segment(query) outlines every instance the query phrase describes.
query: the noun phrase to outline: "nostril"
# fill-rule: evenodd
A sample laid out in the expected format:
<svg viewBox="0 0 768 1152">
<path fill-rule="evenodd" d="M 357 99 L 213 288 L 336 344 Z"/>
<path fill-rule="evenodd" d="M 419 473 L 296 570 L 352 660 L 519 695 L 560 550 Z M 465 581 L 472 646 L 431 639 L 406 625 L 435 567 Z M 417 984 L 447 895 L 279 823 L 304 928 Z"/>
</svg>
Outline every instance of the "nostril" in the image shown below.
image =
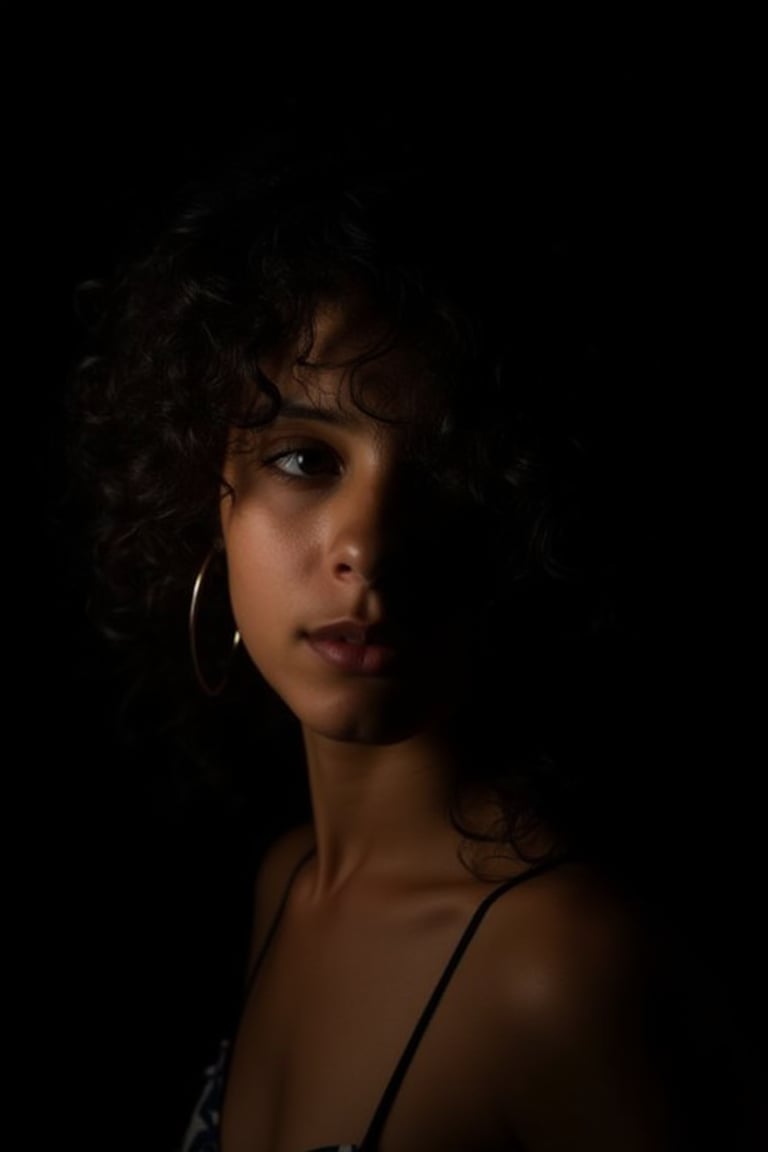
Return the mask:
<svg viewBox="0 0 768 1152">
<path fill-rule="evenodd" d="M 362 564 L 355 564 L 344 561 L 340 561 L 336 564 L 335 571 L 337 577 L 346 580 L 350 579 L 355 580 L 363 584 L 370 585 L 374 583 L 374 578 L 365 571 Z"/>
</svg>

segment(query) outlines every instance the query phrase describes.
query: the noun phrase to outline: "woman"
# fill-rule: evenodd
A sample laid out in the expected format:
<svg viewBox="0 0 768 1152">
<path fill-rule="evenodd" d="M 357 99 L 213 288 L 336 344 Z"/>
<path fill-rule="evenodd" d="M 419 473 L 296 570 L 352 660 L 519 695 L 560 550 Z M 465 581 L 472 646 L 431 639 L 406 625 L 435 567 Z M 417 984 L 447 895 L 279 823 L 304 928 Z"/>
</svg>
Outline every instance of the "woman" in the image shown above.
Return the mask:
<svg viewBox="0 0 768 1152">
<path fill-rule="evenodd" d="M 188 623 L 190 667 L 228 730 L 227 743 L 265 796 L 280 793 L 279 773 L 301 771 L 306 785 L 263 853 L 255 881 L 251 947 L 238 1019 L 223 1043 L 184 1139 L 184 1152 L 299 1152 L 341 1148 L 444 1152 L 654 1150 L 682 1147 L 684 1120 L 668 1078 L 670 1054 L 653 941 L 636 881 L 657 862 L 634 856 L 641 742 L 625 747 L 626 675 L 646 538 L 629 422 L 633 377 L 627 368 L 620 393 L 590 339 L 597 277 L 569 267 L 494 173 L 462 182 L 452 167 L 411 153 L 389 160 L 357 151 L 311 153 L 231 174 L 193 190 L 189 205 L 146 253 L 117 277 L 95 350 L 77 377 L 83 429 L 77 457 L 93 507 L 94 568 L 111 600 L 111 631 L 129 634 L 137 607 L 165 645 Z"/>
</svg>

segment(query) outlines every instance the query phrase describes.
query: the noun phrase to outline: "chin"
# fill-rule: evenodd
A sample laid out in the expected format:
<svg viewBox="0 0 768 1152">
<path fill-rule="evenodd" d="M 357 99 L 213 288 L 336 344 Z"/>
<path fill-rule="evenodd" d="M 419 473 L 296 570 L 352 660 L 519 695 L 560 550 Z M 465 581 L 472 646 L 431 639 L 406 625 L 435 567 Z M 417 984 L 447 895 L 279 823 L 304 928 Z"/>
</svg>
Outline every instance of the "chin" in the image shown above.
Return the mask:
<svg viewBox="0 0 768 1152">
<path fill-rule="evenodd" d="M 382 699 L 354 704 L 348 700 L 317 702 L 313 708 L 298 708 L 293 711 L 305 729 L 329 740 L 367 745 L 387 745 L 402 742 L 424 731 L 429 725 L 427 717 L 428 712 L 422 703 L 400 697 L 396 699 Z"/>
</svg>

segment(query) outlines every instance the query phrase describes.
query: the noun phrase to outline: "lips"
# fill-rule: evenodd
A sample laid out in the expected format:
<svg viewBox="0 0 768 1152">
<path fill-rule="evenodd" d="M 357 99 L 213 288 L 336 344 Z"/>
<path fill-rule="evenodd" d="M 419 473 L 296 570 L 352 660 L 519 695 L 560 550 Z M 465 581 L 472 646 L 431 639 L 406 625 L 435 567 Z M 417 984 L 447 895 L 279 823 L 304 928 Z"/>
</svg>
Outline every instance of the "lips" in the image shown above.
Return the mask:
<svg viewBox="0 0 768 1152">
<path fill-rule="evenodd" d="M 310 648 L 330 666 L 343 672 L 372 675 L 380 675 L 392 669 L 397 655 L 393 640 L 380 625 L 367 625 L 356 621 L 342 620 L 315 629 L 307 633 L 305 638 Z"/>
<path fill-rule="evenodd" d="M 309 633 L 310 639 L 322 642 L 329 641 L 335 641 L 362 646 L 369 642 L 374 630 L 373 626 L 369 626 L 353 621 L 341 621 L 316 629 Z"/>
</svg>

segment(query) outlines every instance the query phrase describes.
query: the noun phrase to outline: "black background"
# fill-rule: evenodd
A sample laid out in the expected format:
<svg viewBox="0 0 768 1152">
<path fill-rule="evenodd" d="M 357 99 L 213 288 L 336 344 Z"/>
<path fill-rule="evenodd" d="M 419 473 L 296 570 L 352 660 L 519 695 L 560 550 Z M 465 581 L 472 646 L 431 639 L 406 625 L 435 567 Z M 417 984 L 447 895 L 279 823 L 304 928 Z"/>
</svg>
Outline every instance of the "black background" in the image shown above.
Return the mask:
<svg viewBox="0 0 768 1152">
<path fill-rule="evenodd" d="M 269 136 L 284 118 L 302 120 L 312 132 L 396 132 L 403 117 L 443 136 L 459 160 L 468 141 L 502 149 L 510 139 L 551 191 L 568 229 L 630 237 L 646 283 L 665 326 L 649 335 L 669 383 L 658 406 L 669 473 L 669 649 L 659 657 L 671 695 L 680 697 L 672 735 L 690 805 L 690 907 L 734 996 L 731 1010 L 749 1074 L 755 1073 L 763 1006 L 758 1002 L 762 889 L 758 814 L 761 742 L 755 736 L 758 705 L 752 497 L 760 458 L 753 436 L 760 377 L 748 349 L 756 318 L 751 200 L 754 193 L 748 67 L 725 45 L 712 45 L 703 61 L 682 46 L 675 52 L 551 57 L 543 50 L 524 71 L 476 61 L 473 75 L 457 60 L 387 56 L 363 66 L 280 53 L 268 66 L 256 37 L 251 58 L 211 68 L 203 55 L 180 63 L 184 51 L 121 55 L 117 31 L 95 48 L 31 70 L 19 99 L 18 149 L 7 169 L 6 252 L 22 256 L 7 285 L 18 309 L 8 318 L 7 437 L 9 463 L 6 557 L 6 627 L 14 642 L 9 744 L 8 877 L 19 924 L 11 939 L 20 967 L 22 1112 L 31 1147 L 72 1132 L 80 1149 L 172 1152 L 240 962 L 247 894 L 220 827 L 197 812 L 181 820 L 152 786 L 155 750 L 146 747 L 142 776 L 118 744 L 107 661 L 84 627 L 80 586 L 49 523 L 64 477 L 63 404 L 66 372 L 80 350 L 73 308 L 74 285 L 107 270 L 159 220 L 178 183 L 244 137 Z"/>
</svg>

